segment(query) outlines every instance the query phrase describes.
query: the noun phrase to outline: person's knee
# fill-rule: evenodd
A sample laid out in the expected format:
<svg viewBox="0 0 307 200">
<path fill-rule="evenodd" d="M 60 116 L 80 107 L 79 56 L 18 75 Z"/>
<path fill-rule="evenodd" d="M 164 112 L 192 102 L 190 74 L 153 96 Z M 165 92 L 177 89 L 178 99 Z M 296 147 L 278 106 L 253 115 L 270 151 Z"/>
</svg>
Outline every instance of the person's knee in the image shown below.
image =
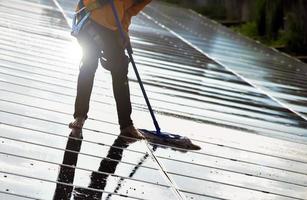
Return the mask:
<svg viewBox="0 0 307 200">
<path fill-rule="evenodd" d="M 129 60 L 127 56 L 125 55 L 118 59 L 114 59 L 110 62 L 107 63 L 107 68 L 111 71 L 112 75 L 117 77 L 119 78 L 123 78 L 127 76 L 128 72 Z"/>
<path fill-rule="evenodd" d="M 88 41 L 83 43 L 82 43 L 81 47 L 82 47 L 83 54 L 80 67 L 80 73 L 95 74 L 96 70 L 98 66 L 98 59 L 100 56 L 100 51 L 92 42 Z"/>
<path fill-rule="evenodd" d="M 80 73 L 86 74 L 89 75 L 94 75 L 97 69 L 98 65 L 98 59 L 96 58 L 85 58 L 87 59 L 82 59 L 80 69 Z"/>
</svg>

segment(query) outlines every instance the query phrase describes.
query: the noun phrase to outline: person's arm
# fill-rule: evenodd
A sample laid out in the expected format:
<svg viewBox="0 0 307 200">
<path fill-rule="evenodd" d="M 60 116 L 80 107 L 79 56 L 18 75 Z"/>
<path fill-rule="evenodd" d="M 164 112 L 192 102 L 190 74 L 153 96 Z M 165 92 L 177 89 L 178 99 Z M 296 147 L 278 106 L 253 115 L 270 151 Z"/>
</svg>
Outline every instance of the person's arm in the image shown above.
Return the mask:
<svg viewBox="0 0 307 200">
<path fill-rule="evenodd" d="M 122 21 L 124 29 L 127 31 L 128 31 L 129 26 L 131 23 L 131 19 L 132 17 L 137 15 L 140 11 L 144 9 L 144 7 L 152 1 L 153 0 L 131 0 L 131 6 L 126 9 L 125 12 L 124 17 Z"/>
<path fill-rule="evenodd" d="M 135 2 L 131 7 L 126 10 L 127 13 L 132 17 L 132 16 L 136 16 L 140 11 L 144 9 L 144 7 L 152 1 L 153 0 L 132 0 Z"/>
</svg>

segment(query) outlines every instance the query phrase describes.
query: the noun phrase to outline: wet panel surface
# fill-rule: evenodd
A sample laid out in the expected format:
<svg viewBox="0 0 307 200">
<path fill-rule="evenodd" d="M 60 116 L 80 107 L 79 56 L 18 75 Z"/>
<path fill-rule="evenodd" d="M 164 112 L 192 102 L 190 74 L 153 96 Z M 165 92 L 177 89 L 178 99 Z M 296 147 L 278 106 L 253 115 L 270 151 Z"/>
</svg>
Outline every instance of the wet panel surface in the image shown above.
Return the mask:
<svg viewBox="0 0 307 200">
<path fill-rule="evenodd" d="M 201 151 L 190 151 L 165 145 L 149 144 L 119 136 L 115 104 L 112 93 L 111 78 L 108 72 L 100 68 L 97 72 L 89 116 L 83 132 L 83 140 L 71 138 L 67 124 L 72 118 L 78 68 L 81 53 L 77 43 L 70 35 L 66 19 L 70 23 L 76 1 L 61 0 L 57 1 L 17 0 L 6 2 L 0 0 L 0 15 L 3 19 L 0 23 L 0 181 L 0 199 L 69 199 L 72 195 L 73 199 L 207 199 L 307 199 L 307 157 L 306 120 L 270 97 L 282 97 L 288 101 L 298 99 L 292 105 L 300 105 L 298 112 L 305 113 L 304 79 L 300 74 L 287 86 L 281 81 L 277 84 L 272 78 L 286 81 L 291 80 L 290 71 L 279 67 L 287 64 L 293 65 L 289 58 L 280 63 L 275 58 L 283 57 L 276 52 L 276 57 L 265 56 L 260 53 L 249 53 L 248 48 L 255 48 L 253 43 L 246 49 L 241 48 L 242 44 L 234 42 L 234 36 L 227 30 L 211 22 L 205 23 L 204 19 L 187 10 L 177 11 L 173 8 L 154 1 L 141 15 L 134 19 L 130 32 L 136 61 L 158 119 L 163 130 L 190 137 L 192 142 L 202 147 Z M 132 69 L 129 73 L 133 111 L 133 118 L 136 125 L 142 128 L 154 128 Z M 259 65 L 262 70 L 253 80 L 255 85 L 270 89 L 267 95 L 233 71 L 250 78 Z M 210 57 L 217 58 L 217 62 L 209 58 L 197 48 L 202 48 Z M 230 64 L 231 70 L 220 65 L 222 61 Z M 171 23 L 184 15 L 180 23 Z M 303 92 L 298 95 L 292 91 L 297 90 Z M 271 51 L 261 47 L 259 51 Z M 252 66 L 246 70 L 245 64 Z M 295 64 L 296 69 L 300 69 L 299 64 Z M 207 37 L 204 43 L 203 34 Z M 235 55 L 235 59 L 227 59 Z M 197 34 L 199 28 L 202 34 Z M 30 21 L 25 25 L 24 20 Z"/>
<path fill-rule="evenodd" d="M 201 16 L 190 10 L 186 10 L 165 4 L 159 3 L 153 3 L 145 12 L 155 19 L 175 32 L 196 47 L 200 49 L 212 58 L 225 66 L 241 75 L 266 93 L 270 95 L 283 103 L 289 108 L 301 113 L 302 117 L 306 119 L 306 107 L 307 103 L 306 94 L 307 89 L 305 76 L 307 72 L 307 65 L 295 59 L 280 53 L 273 49 L 266 48 L 265 46 L 238 35 L 226 28 L 206 18 Z"/>
</svg>

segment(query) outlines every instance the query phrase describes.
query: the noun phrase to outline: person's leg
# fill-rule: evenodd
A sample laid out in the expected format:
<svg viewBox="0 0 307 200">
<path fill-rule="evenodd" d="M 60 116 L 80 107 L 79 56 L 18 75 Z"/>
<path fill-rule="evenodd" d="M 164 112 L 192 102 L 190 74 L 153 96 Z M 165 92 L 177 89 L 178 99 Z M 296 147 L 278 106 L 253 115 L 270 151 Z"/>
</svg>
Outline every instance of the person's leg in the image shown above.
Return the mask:
<svg viewBox="0 0 307 200">
<path fill-rule="evenodd" d="M 78 40 L 83 50 L 83 55 L 80 67 L 77 86 L 77 93 L 75 101 L 75 110 L 74 115 L 75 121 L 69 124 L 70 128 L 82 128 L 84 122 L 87 118 L 87 114 L 89 110 L 89 106 L 90 98 L 93 86 L 94 78 L 96 70 L 98 65 L 98 61 L 99 51 L 95 45 L 87 35 Z"/>
<path fill-rule="evenodd" d="M 84 55 L 82 61 L 80 68 L 77 85 L 77 94 L 75 102 L 75 111 L 74 116 L 75 118 L 80 117 L 87 118 L 87 114 L 89 109 L 89 103 L 93 85 L 95 73 L 98 65 L 98 61 L 96 56 L 86 55 Z"/>
<path fill-rule="evenodd" d="M 118 32 L 114 31 L 107 30 L 103 31 L 102 30 L 103 36 L 107 40 L 105 43 L 103 57 L 107 60 L 104 67 L 111 71 L 112 78 L 113 92 L 116 103 L 118 117 L 118 121 L 120 126 L 121 132 L 124 135 L 138 138 L 142 139 L 144 138 L 141 133 L 138 132 L 134 127 L 131 118 L 132 109 L 131 105 L 129 85 L 127 74 L 128 74 L 129 59 L 125 54 L 125 49 L 122 41 Z"/>
<path fill-rule="evenodd" d="M 118 121 L 121 129 L 125 128 L 131 125 L 133 125 L 133 123 L 130 116 L 132 111 L 131 105 L 130 96 L 129 84 L 126 69 L 122 69 L 124 70 L 116 71 L 111 71 L 112 78 L 113 92 L 116 103 L 117 110 L 118 116 Z M 121 66 L 124 68 L 129 67 L 124 62 Z"/>
<path fill-rule="evenodd" d="M 106 60 L 103 67 L 107 69 L 111 72 L 112 78 L 113 93 L 115 98 L 117 111 L 118 115 L 118 121 L 121 129 L 129 126 L 133 124 L 130 116 L 132 111 L 131 106 L 130 98 L 129 85 L 127 76 L 128 72 L 128 67 L 129 63 L 128 58 L 125 54 L 124 46 L 123 45 L 119 34 L 115 31 L 113 31 L 103 27 L 100 27 L 101 31 L 100 32 L 103 39 L 103 56 Z"/>
</svg>

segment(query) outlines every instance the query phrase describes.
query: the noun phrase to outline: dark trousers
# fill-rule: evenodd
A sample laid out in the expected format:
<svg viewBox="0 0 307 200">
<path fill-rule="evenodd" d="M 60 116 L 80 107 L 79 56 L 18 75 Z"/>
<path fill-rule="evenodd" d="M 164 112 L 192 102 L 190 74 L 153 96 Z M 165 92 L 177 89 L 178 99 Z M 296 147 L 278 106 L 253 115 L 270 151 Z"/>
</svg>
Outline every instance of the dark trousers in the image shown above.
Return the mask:
<svg viewBox="0 0 307 200">
<path fill-rule="evenodd" d="M 87 118 L 87 114 L 89 110 L 89 105 L 96 69 L 97 71 L 99 57 L 102 55 L 105 61 L 103 67 L 107 69 L 111 72 L 112 78 L 113 92 L 116 103 L 119 124 L 121 129 L 133 124 L 130 117 L 132 109 L 131 107 L 129 87 L 127 75 L 128 71 L 129 60 L 125 53 L 123 42 L 118 31 L 113 31 L 90 21 L 85 26 L 78 39 L 83 51 L 83 57 L 81 63 L 77 87 L 77 94 L 75 102 L 75 108 L 74 117 L 82 117 Z"/>
</svg>

